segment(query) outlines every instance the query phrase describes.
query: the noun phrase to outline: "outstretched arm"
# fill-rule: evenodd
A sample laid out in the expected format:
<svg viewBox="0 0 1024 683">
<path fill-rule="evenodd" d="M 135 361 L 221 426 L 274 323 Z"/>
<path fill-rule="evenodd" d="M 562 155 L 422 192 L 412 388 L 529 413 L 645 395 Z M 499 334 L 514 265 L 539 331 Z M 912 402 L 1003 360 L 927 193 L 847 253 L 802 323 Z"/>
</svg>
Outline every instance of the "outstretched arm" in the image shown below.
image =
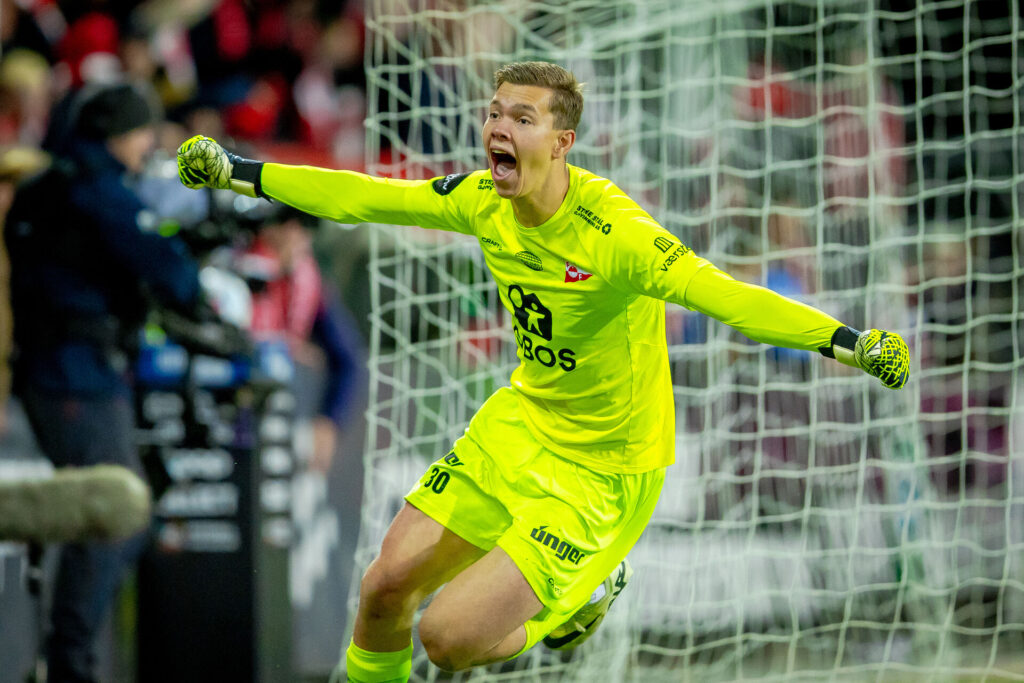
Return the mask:
<svg viewBox="0 0 1024 683">
<path fill-rule="evenodd" d="M 737 281 L 709 263 L 698 270 L 689 281 L 685 291 L 685 302 L 687 306 L 733 327 L 755 341 L 778 346 L 817 351 L 844 364 L 861 369 L 878 378 L 887 388 L 900 389 L 909 378 L 909 352 L 903 339 L 896 333 L 871 330 L 862 333 L 844 325 L 824 312 L 761 287 Z"/>
<path fill-rule="evenodd" d="M 458 184 L 445 186 L 437 180 L 399 180 L 374 177 L 358 172 L 262 162 L 242 158 L 225 150 L 211 138 L 196 136 L 184 142 L 178 149 L 178 166 L 181 183 L 193 189 L 203 188 L 228 189 L 250 196 L 277 200 L 311 214 L 341 223 L 378 223 L 417 226 L 468 233 L 472 230 L 467 216 L 473 215 L 472 205 L 479 193 L 473 193 L 469 184 L 452 192 Z"/>
<path fill-rule="evenodd" d="M 880 379 L 885 386 L 895 389 L 902 387 L 909 377 L 909 354 L 905 342 L 895 333 L 872 330 L 860 333 L 819 310 L 764 288 L 737 281 L 696 254 L 636 206 L 627 204 L 610 220 L 616 227 L 607 236 L 591 229 L 580 232 L 581 243 L 592 260 L 597 272 L 622 288 L 647 296 L 676 303 L 705 314 L 735 328 L 748 337 L 761 343 L 819 352 L 850 366 L 859 368 Z"/>
</svg>

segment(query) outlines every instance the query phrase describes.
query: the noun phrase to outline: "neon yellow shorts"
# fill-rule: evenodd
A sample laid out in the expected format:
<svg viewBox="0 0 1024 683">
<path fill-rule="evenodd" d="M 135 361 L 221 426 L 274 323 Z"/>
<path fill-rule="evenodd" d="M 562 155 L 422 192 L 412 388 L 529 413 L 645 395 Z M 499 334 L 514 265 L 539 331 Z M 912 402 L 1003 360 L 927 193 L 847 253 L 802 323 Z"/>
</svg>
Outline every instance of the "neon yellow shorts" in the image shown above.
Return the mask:
<svg viewBox="0 0 1024 683">
<path fill-rule="evenodd" d="M 527 625 L 529 648 L 586 603 L 593 591 L 616 567 L 636 543 L 653 513 L 664 479 L 664 469 L 632 474 L 614 474 L 592 471 L 548 450 L 533 437 L 520 415 L 519 400 L 514 390 L 505 386 L 490 397 L 474 417 L 464 435 L 455 442 L 452 452 L 434 463 L 405 497 L 408 502 L 469 542 L 488 551 L 498 545 L 513 559 L 546 609 Z"/>
</svg>

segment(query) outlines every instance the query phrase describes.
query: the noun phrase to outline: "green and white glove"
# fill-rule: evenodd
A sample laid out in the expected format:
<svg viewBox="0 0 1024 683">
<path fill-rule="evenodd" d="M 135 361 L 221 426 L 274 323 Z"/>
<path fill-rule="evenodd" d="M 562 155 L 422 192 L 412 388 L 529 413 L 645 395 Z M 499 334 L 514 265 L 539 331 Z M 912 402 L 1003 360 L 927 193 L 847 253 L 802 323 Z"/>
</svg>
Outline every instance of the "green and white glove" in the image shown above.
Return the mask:
<svg viewBox="0 0 1024 683">
<path fill-rule="evenodd" d="M 263 162 L 246 159 L 228 152 L 213 139 L 200 135 L 196 135 L 181 144 L 177 152 L 177 161 L 179 178 L 183 185 L 192 189 L 207 187 L 215 189 L 230 189 L 238 193 L 253 197 L 264 196 L 260 184 L 260 178 Z"/>
<path fill-rule="evenodd" d="M 885 387 L 892 389 L 901 389 L 906 383 L 910 375 L 909 363 L 910 359 L 908 346 L 899 334 L 875 329 L 859 332 L 848 327 L 841 327 L 833 334 L 830 347 L 820 349 L 823 355 L 834 358 L 844 364 L 858 368 L 879 379 Z"/>
</svg>

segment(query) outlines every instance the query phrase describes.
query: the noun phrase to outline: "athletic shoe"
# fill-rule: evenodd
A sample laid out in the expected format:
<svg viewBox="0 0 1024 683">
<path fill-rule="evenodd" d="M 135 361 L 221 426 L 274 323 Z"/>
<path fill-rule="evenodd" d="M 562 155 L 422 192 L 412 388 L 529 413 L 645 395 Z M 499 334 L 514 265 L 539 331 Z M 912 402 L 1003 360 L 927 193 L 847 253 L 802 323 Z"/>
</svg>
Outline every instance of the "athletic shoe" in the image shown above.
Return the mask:
<svg viewBox="0 0 1024 683">
<path fill-rule="evenodd" d="M 633 572 L 628 560 L 624 559 L 593 593 L 589 601 L 567 621 L 553 630 L 543 641 L 544 645 L 553 650 L 571 650 L 585 642 L 596 630 L 612 605 L 629 581 Z"/>
</svg>

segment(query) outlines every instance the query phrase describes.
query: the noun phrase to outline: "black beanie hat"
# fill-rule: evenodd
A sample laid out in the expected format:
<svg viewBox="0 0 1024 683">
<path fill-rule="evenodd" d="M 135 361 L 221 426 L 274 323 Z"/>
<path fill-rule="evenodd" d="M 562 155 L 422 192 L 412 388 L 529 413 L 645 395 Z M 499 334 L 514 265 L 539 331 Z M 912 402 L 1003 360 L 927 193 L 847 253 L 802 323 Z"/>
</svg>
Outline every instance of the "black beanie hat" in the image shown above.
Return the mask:
<svg viewBox="0 0 1024 683">
<path fill-rule="evenodd" d="M 156 109 L 149 99 L 137 88 L 130 84 L 103 85 L 94 91 L 82 92 L 83 98 L 78 116 L 77 131 L 84 137 L 103 140 L 155 122 L 157 118 Z"/>
</svg>

